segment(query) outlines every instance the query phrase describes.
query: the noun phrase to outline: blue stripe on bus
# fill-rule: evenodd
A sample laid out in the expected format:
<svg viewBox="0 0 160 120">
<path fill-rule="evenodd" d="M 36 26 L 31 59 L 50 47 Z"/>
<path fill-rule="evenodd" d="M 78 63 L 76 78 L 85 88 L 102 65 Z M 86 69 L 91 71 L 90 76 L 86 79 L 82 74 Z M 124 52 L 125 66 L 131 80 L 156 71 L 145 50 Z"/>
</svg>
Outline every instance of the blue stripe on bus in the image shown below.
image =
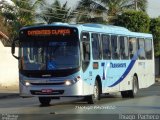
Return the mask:
<svg viewBox="0 0 160 120">
<path fill-rule="evenodd" d="M 112 87 L 118 84 L 124 80 L 124 79 L 128 74 L 131 70 L 135 63 L 137 59 L 139 54 L 142 50 L 143 49 L 139 49 L 138 51 L 133 57 L 131 61 L 131 62 L 128 67 L 123 74 L 116 82 L 109 86 L 107 87 Z"/>
</svg>

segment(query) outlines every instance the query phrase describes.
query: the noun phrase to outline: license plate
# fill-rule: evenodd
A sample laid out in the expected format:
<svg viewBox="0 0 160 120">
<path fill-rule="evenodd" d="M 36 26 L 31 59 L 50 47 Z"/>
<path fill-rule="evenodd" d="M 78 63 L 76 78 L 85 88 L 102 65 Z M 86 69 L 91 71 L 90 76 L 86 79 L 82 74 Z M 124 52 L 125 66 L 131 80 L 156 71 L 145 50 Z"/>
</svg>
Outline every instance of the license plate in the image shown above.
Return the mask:
<svg viewBox="0 0 160 120">
<path fill-rule="evenodd" d="M 51 89 L 42 89 L 41 92 L 44 93 L 52 93 L 53 90 Z"/>
</svg>

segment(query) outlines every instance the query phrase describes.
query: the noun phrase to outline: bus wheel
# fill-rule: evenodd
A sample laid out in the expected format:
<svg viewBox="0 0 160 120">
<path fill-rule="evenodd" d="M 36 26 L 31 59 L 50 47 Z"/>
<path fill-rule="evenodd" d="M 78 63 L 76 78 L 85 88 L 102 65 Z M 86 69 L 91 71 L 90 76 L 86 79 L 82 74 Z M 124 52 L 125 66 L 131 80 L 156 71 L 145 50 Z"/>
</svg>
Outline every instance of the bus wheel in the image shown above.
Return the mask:
<svg viewBox="0 0 160 120">
<path fill-rule="evenodd" d="M 135 97 L 137 93 L 139 88 L 138 85 L 138 80 L 136 76 L 134 76 L 133 79 L 132 90 L 125 91 L 121 91 L 121 94 L 122 98 L 134 98 Z"/>
<path fill-rule="evenodd" d="M 128 98 L 129 96 L 129 91 L 121 91 L 121 94 L 122 98 Z"/>
<path fill-rule="evenodd" d="M 100 90 L 99 85 L 97 81 L 96 79 L 93 91 L 93 95 L 87 97 L 87 100 L 88 104 L 93 104 L 97 102 L 99 99 L 100 101 Z"/>
<path fill-rule="evenodd" d="M 137 94 L 139 88 L 138 85 L 138 80 L 136 76 L 134 76 L 133 79 L 133 85 L 132 90 L 129 91 L 129 97 L 134 98 Z"/>
<path fill-rule="evenodd" d="M 42 106 L 48 106 L 50 104 L 51 100 L 51 98 L 47 97 L 39 97 L 39 102 L 40 102 Z"/>
</svg>

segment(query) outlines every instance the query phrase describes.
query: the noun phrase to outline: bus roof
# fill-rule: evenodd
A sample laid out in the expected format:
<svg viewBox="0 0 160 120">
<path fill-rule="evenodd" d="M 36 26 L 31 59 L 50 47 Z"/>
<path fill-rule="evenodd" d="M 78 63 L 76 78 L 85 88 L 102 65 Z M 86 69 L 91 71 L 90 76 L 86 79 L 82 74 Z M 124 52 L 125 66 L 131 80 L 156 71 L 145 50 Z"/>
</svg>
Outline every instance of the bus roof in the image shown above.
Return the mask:
<svg viewBox="0 0 160 120">
<path fill-rule="evenodd" d="M 103 33 L 109 34 L 124 35 L 124 36 L 139 37 L 151 38 L 153 37 L 152 34 L 144 33 L 136 32 L 132 32 L 126 28 L 112 25 L 95 24 L 91 23 L 83 24 L 70 24 L 66 23 L 56 22 L 57 23 L 50 24 L 36 25 L 32 26 L 24 27 L 20 30 L 22 30 L 30 28 L 40 27 L 47 26 L 61 26 L 70 27 L 74 27 L 78 28 L 80 32 L 83 31 Z"/>
<path fill-rule="evenodd" d="M 93 31 L 99 32 L 111 34 L 122 35 L 132 36 L 135 37 L 139 37 L 152 38 L 152 34 L 144 33 L 137 32 L 133 32 L 129 30 L 126 28 L 112 25 L 108 25 L 96 24 L 82 24 L 81 27 L 82 25 L 82 30 L 85 31 L 90 31 L 95 32 Z"/>
</svg>

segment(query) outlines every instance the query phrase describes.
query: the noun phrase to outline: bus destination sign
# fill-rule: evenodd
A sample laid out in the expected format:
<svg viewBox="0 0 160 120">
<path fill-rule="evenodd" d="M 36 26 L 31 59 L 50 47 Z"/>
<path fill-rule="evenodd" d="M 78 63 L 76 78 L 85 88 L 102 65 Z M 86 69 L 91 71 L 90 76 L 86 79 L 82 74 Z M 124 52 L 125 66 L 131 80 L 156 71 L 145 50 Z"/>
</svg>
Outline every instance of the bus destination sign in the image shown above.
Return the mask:
<svg viewBox="0 0 160 120">
<path fill-rule="evenodd" d="M 28 36 L 47 36 L 54 35 L 56 36 L 61 35 L 59 36 L 63 35 L 61 36 L 66 35 L 71 35 L 71 30 L 66 28 L 67 29 L 47 29 L 33 30 L 28 30 L 27 33 Z"/>
</svg>

